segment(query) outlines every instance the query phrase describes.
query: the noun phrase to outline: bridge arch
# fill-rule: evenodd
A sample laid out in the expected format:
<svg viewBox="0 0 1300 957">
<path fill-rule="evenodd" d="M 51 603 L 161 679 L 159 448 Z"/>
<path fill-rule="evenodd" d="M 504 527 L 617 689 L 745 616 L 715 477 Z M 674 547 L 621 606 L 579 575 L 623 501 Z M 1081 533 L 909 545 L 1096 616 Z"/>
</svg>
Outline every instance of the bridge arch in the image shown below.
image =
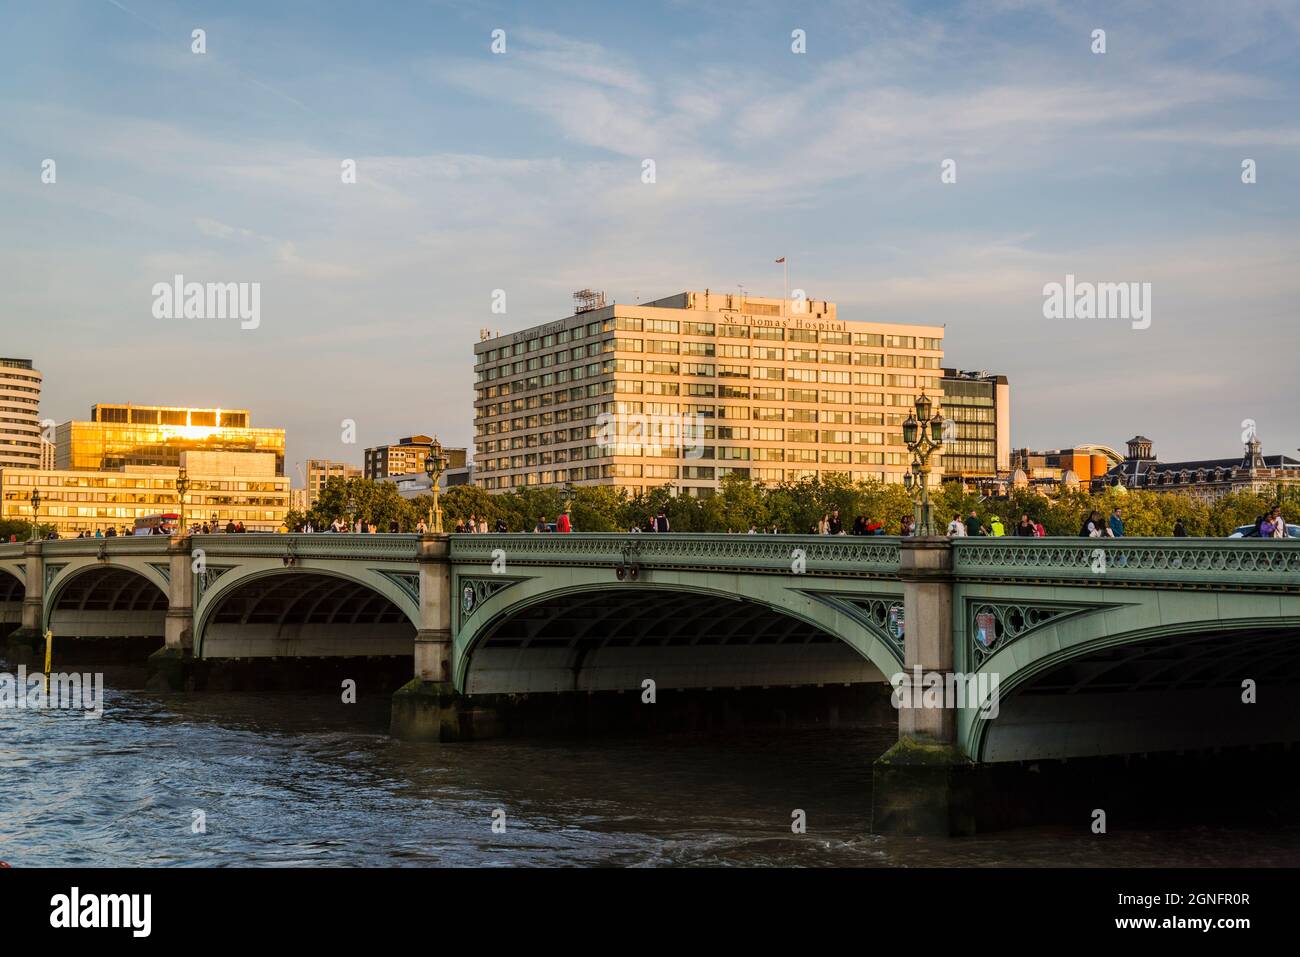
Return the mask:
<svg viewBox="0 0 1300 957">
<path fill-rule="evenodd" d="M 798 582 L 800 588 L 772 581 L 759 588 L 732 575 L 688 575 L 656 570 L 651 581 L 624 584 L 612 581 L 609 569 L 571 568 L 545 576 L 494 582 L 499 588 L 468 612 L 458 605 L 452 660 L 455 687 L 469 694 L 615 690 L 639 689 L 644 678 L 655 678 L 658 687 L 729 687 L 837 683 L 884 682 L 901 667 L 900 654 L 853 616 L 816 597 L 820 583 L 842 588 L 844 583 Z M 466 575 L 457 575 L 456 599 L 465 592 Z"/>
<path fill-rule="evenodd" d="M 21 626 L 23 605 L 25 594 L 25 582 L 20 568 L 11 567 L 0 563 L 0 640 Z"/>
<path fill-rule="evenodd" d="M 979 665 L 979 672 L 999 675 L 997 715 L 985 716 L 983 702 L 959 714 L 959 734 L 965 751 L 973 760 L 990 761 L 1161 751 L 1300 739 L 1300 722 L 1292 706 L 1300 679 L 1300 595 L 1190 595 L 1179 598 L 1147 591 L 1137 600 L 1070 618 L 1000 649 Z M 1254 681 L 1259 698 L 1249 707 L 1242 700 L 1245 679 Z"/>
<path fill-rule="evenodd" d="M 139 564 L 98 561 L 82 561 L 64 565 L 46 564 L 46 573 L 49 580 L 44 601 L 44 619 L 46 626 L 59 638 L 130 638 L 163 643 L 168 597 L 167 579 L 157 569 Z"/>
<path fill-rule="evenodd" d="M 203 589 L 195 610 L 194 655 L 201 658 L 383 656 L 413 656 L 419 611 L 414 597 L 394 581 L 375 572 L 314 565 L 284 567 L 277 565 L 230 570 L 220 575 L 211 586 Z"/>
</svg>

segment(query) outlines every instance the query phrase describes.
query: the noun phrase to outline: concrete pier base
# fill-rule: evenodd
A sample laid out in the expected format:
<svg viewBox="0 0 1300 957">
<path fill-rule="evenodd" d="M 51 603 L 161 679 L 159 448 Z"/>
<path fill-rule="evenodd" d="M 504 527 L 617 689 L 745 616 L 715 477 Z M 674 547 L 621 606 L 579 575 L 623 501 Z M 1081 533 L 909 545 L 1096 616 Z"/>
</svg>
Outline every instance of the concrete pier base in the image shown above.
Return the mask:
<svg viewBox="0 0 1300 957">
<path fill-rule="evenodd" d="M 149 656 L 147 660 L 148 678 L 145 687 L 151 691 L 186 691 L 194 689 L 194 679 L 195 663 L 192 653 L 186 649 L 171 647 L 163 647 Z"/>
<path fill-rule="evenodd" d="M 409 682 L 393 695 L 390 732 L 396 738 L 418 741 L 460 741 L 479 740 L 499 736 L 504 729 L 501 713 L 494 703 L 485 699 L 498 696 L 481 696 L 477 699 L 455 692 L 449 684 L 424 681 L 417 678 Z"/>
<path fill-rule="evenodd" d="M 12 668 L 24 664 L 30 668 L 35 665 L 43 666 L 44 638 L 38 631 L 27 627 L 21 627 L 11 632 L 5 639 L 4 648 L 4 658 Z"/>
<path fill-rule="evenodd" d="M 873 764 L 871 829 L 872 833 L 917 836 L 961 836 L 975 833 L 978 792 L 978 769 L 953 747 L 901 739 Z"/>
</svg>

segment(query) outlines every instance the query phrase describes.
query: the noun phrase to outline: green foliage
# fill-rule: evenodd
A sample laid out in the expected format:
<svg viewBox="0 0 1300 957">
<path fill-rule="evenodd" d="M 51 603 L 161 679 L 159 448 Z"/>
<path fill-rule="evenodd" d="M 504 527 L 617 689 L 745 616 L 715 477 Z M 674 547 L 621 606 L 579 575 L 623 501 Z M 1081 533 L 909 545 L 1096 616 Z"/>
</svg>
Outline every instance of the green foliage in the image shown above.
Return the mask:
<svg viewBox="0 0 1300 957">
<path fill-rule="evenodd" d="M 532 532 L 540 517 L 553 524 L 568 503 L 573 531 L 616 532 L 642 527 L 662 510 L 676 532 L 771 532 L 803 534 L 838 507 L 845 532 L 851 530 L 856 516 L 883 522 L 887 534 L 899 534 L 901 520 L 913 512 L 912 498 L 902 484 L 852 481 L 841 473 L 766 486 L 732 473 L 723 478 L 716 494 L 705 498 L 677 495 L 667 483 L 633 496 L 614 486 L 578 486 L 568 494 L 560 488 L 521 488 L 495 496 L 476 486 L 456 486 L 440 496 L 445 530 L 474 515 L 494 530 L 501 519 L 509 532 Z M 986 525 L 996 514 L 1011 534 L 1022 513 L 1042 522 L 1048 535 L 1076 536 L 1091 509 L 1106 517 L 1119 505 L 1128 536 L 1169 536 L 1180 517 L 1191 536 L 1224 537 L 1279 502 L 1288 521 L 1300 521 L 1300 487 L 1275 488 L 1266 493 L 1234 493 L 1210 505 L 1177 493 L 1108 489 L 1097 494 L 1073 488 L 1049 499 L 1030 489 L 1013 489 L 1005 499 L 983 499 L 953 482 L 931 490 L 935 523 L 941 531 L 956 513 L 964 518 L 973 510 Z M 307 514 L 289 513 L 289 527 L 310 519 L 316 528 L 325 528 L 338 516 L 349 522 L 360 516 L 386 530 L 395 518 L 403 531 L 412 531 L 430 515 L 431 495 L 404 500 L 391 482 L 330 478 L 316 504 Z M 0 521 L 0 541 L 13 532 L 22 541 L 30 536 L 30 526 L 20 521 Z"/>
</svg>

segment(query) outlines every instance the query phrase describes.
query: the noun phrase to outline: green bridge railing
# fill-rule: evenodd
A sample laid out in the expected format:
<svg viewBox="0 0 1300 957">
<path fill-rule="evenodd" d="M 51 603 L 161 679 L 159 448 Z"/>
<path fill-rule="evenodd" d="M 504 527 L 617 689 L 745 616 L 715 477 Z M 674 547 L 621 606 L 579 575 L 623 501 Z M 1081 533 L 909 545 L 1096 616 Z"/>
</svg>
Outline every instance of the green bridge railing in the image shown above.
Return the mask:
<svg viewBox="0 0 1300 957">
<path fill-rule="evenodd" d="M 1004 581 L 1112 584 L 1128 587 L 1190 587 L 1231 585 L 1247 589 L 1300 590 L 1300 541 L 1146 538 L 1103 539 L 1002 537 L 953 539 L 954 576 L 960 581 Z M 837 576 L 894 577 L 899 569 L 901 538 L 885 537 L 679 533 L 570 533 L 450 535 L 451 560 L 463 564 L 490 564 L 498 554 L 518 565 L 613 565 L 630 562 L 648 568 L 787 574 L 797 572 Z M 192 536 L 191 549 L 202 549 L 209 557 L 226 559 L 293 556 L 310 559 L 415 561 L 420 537 L 415 534 L 314 534 L 217 534 Z M 61 557 L 165 554 L 170 540 L 159 535 L 97 539 L 67 539 L 42 542 L 45 556 Z M 25 543 L 0 543 L 0 560 L 21 560 Z"/>
<path fill-rule="evenodd" d="M 848 576 L 896 576 L 900 560 L 900 539 L 887 537 L 752 535 L 746 534 L 640 533 L 522 534 L 452 535 L 451 558 L 456 563 L 490 563 L 497 552 L 509 563 L 521 565 L 597 565 L 631 563 L 648 568 L 755 572 L 791 575 L 798 567 L 803 573 Z"/>
</svg>

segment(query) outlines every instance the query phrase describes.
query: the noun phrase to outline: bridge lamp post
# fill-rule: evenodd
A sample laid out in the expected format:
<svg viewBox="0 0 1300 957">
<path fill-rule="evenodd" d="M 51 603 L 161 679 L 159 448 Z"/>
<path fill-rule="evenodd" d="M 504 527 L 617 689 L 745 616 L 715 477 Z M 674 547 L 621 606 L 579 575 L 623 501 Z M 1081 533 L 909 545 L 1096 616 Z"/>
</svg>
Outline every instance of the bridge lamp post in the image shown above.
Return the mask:
<svg viewBox="0 0 1300 957">
<path fill-rule="evenodd" d="M 186 527 L 186 496 L 190 490 L 191 484 L 187 474 L 187 470 L 182 466 L 179 470 L 176 486 L 178 495 L 180 518 L 178 532 L 184 535 Z"/>
<path fill-rule="evenodd" d="M 922 392 L 915 401 L 914 410 L 902 424 L 904 441 L 912 455 L 911 469 L 904 477 L 904 485 L 912 495 L 915 503 L 915 536 L 931 536 L 937 534 L 933 524 L 929 491 L 930 457 L 943 446 L 942 440 L 944 423 L 943 416 L 936 412 L 931 416 L 933 401 Z"/>
<path fill-rule="evenodd" d="M 31 494 L 32 520 L 32 529 L 31 540 L 36 542 L 38 530 L 38 512 L 41 500 L 39 489 L 34 488 Z"/>
<path fill-rule="evenodd" d="M 429 452 L 424 461 L 425 474 L 430 480 L 432 499 L 429 521 L 429 531 L 434 534 L 443 534 L 438 482 L 440 477 L 446 466 L 447 460 L 440 442 L 435 438 Z"/>
</svg>

